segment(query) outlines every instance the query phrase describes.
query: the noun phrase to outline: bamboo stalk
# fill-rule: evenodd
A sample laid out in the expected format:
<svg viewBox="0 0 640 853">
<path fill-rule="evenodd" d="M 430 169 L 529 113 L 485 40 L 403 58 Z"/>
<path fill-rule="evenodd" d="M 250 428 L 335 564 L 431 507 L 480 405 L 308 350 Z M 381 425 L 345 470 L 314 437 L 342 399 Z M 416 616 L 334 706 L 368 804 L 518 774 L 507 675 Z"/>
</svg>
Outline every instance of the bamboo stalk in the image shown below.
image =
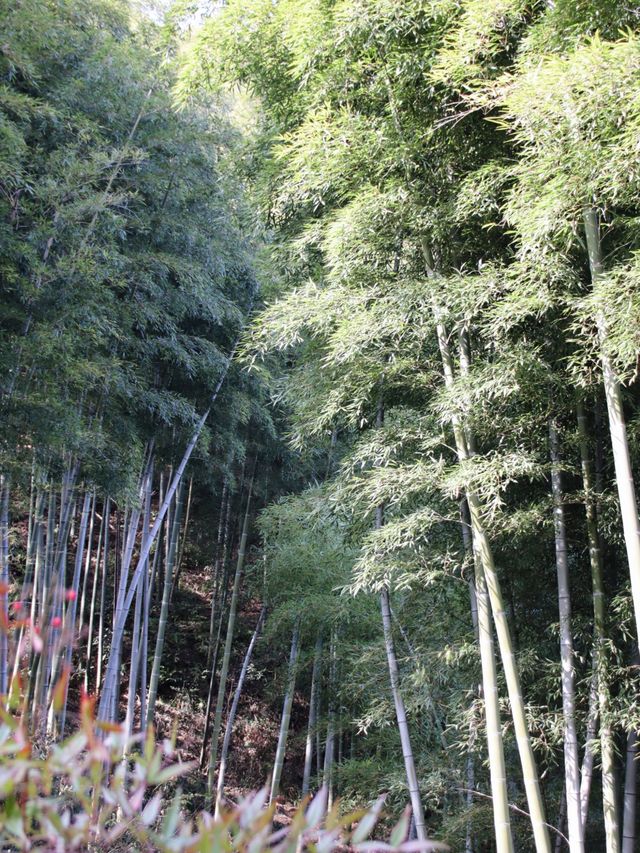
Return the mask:
<svg viewBox="0 0 640 853">
<path fill-rule="evenodd" d="M 184 496 L 184 486 L 182 482 L 177 493 L 170 538 L 169 551 L 166 562 L 164 580 L 163 593 L 153 661 L 148 695 L 146 720 L 148 726 L 152 724 L 154 718 L 161 662 L 164 644 L 172 587 L 172 578 L 177 552 Z"/>
<path fill-rule="evenodd" d="M 638 751 L 638 737 L 636 732 L 632 731 L 627 735 L 624 792 L 623 830 L 622 837 L 622 853 L 636 853 L 636 821 L 637 799 L 637 777 Z"/>
<path fill-rule="evenodd" d="M 475 571 L 475 586 L 471 585 L 473 592 L 471 599 L 472 622 L 477 626 L 477 638 L 480 654 L 482 677 L 482 689 L 481 694 L 484 701 L 485 723 L 493 812 L 494 828 L 497 853 L 513 853 L 514 849 L 510 818 L 510 814 L 500 710 L 497 673 L 491 615 L 491 610 L 486 581 L 481 559 L 474 550 L 471 532 L 471 520 L 465 499 L 461 508 L 461 524 L 465 551 L 472 557 Z"/>
<path fill-rule="evenodd" d="M 195 448 L 208 417 L 221 389 L 235 354 L 239 341 L 238 337 L 227 359 L 210 400 L 209 406 L 198 420 L 162 502 L 149 535 L 141 548 L 137 564 L 127 591 L 119 617 L 114 627 L 110 652 L 105 675 L 105 688 L 100 697 L 98 715 L 100 719 L 109 720 L 113 717 L 113 697 L 119 678 L 119 657 L 127 618 L 137 587 L 140 582 L 152 548 L 170 504 L 181 481 L 186 467 Z"/>
<path fill-rule="evenodd" d="M 207 802 L 210 808 L 214 803 L 214 780 L 217 763 L 218 747 L 230 659 L 234 632 L 241 575 L 244 565 L 248 535 L 251 503 L 255 470 L 254 464 L 254 474 L 250 483 L 238 553 L 231 599 L 230 604 L 222 665 L 219 680 L 213 726 L 211 736 L 209 765 L 207 789 Z"/>
<path fill-rule="evenodd" d="M 511 633 L 504 604 L 500 582 L 495 566 L 492 549 L 485 528 L 482 516 L 483 509 L 479 496 L 471 490 L 467 490 L 467 500 L 470 514 L 474 552 L 481 563 L 486 583 L 511 705 L 514 726 L 537 853 L 551 853 L 550 841 L 535 759 L 529 736 L 526 715 Z M 454 381 L 453 364 L 446 331 L 438 310 L 434 304 L 437 339 L 442 361 L 445 385 L 451 387 Z M 452 422 L 458 458 L 462 461 L 469 459 L 469 450 L 465 432 L 458 420 L 454 418 Z M 425 243 L 423 249 L 429 277 L 436 278 L 429 246 Z"/>
<path fill-rule="evenodd" d="M 8 657 L 9 639 L 9 612 L 8 607 L 9 571 L 9 478 L 3 473 L 0 477 L 0 697 L 5 697 L 8 691 L 9 661 Z"/>
<path fill-rule="evenodd" d="M 417 836 L 420 841 L 425 841 L 427 836 L 423 810 L 405 706 L 400 687 L 399 671 L 393 638 L 389 593 L 386 585 L 380 593 L 380 605 L 386 654 L 391 688 L 400 738 L 407 782 Z M 384 522 L 384 509 L 380 504 L 375 511 L 375 529 L 382 529 Z M 377 407 L 376 428 L 381 430 L 384 420 L 384 407 L 381 399 Z"/>
<path fill-rule="evenodd" d="M 585 411 L 582 403 L 578 401 L 577 414 L 582 476 L 585 495 L 585 508 L 591 572 L 594 621 L 594 677 L 598 700 L 598 708 L 601 721 L 600 732 L 602 771 L 603 810 L 607 853 L 617 853 L 620 849 L 620 833 L 615 774 L 615 750 L 614 737 L 610 721 L 609 695 L 606 680 L 606 620 L 605 597 L 602 573 L 602 561 L 592 473 L 588 445 L 588 434 Z M 585 826 L 587 814 L 585 801 L 582 816 Z"/>
<path fill-rule="evenodd" d="M 263 625 L 266 611 L 264 604 L 260 612 L 258 620 L 246 652 L 227 719 L 221 752 L 216 791 L 215 818 L 219 817 L 223 799 L 226 768 L 234 722 L 251 658 Z"/>
<path fill-rule="evenodd" d="M 621 386 L 610 357 L 607 352 L 607 341 L 608 333 L 603 313 L 599 312 L 597 322 L 601 353 L 600 353 L 616 479 L 631 585 L 637 635 L 640 639 L 640 525 L 634 481 L 622 399 Z M 583 211 L 583 216 L 592 284 L 596 286 L 603 271 L 602 251 L 598 216 L 594 207 L 586 206 Z"/>
<path fill-rule="evenodd" d="M 313 754 L 313 746 L 314 734 L 317 722 L 317 695 L 319 692 L 319 683 L 322 648 L 322 635 L 319 633 L 316 641 L 313 664 L 309 704 L 309 712 L 307 732 L 305 747 L 305 758 L 303 772 L 303 777 L 301 793 L 303 797 L 309 793 Z"/>
<path fill-rule="evenodd" d="M 564 739 L 565 794 L 567 801 L 567 818 L 570 853 L 584 853 L 583 827 L 580 806 L 580 775 L 578 742 L 576 724 L 575 677 L 573 643 L 571 628 L 571 610 L 566 529 L 560 469 L 560 444 L 556 422 L 552 418 L 549 422 L 549 440 L 551 463 L 551 485 L 552 489 L 560 631 L 560 646 Z"/>
<path fill-rule="evenodd" d="M 297 618 L 293 629 L 287 675 L 287 681 L 283 704 L 279 734 L 271 780 L 269 799 L 269 804 L 273 802 L 279 791 L 281 776 L 284 764 L 289 727 L 294 694 L 300 645 L 300 620 Z"/>
</svg>

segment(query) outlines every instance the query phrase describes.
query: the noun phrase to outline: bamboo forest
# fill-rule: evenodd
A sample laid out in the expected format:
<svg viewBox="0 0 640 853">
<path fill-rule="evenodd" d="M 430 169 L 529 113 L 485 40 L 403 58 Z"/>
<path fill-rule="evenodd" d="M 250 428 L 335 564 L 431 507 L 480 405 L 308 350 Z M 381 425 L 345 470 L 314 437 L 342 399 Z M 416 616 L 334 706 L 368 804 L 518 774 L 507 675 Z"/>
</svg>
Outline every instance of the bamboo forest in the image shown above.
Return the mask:
<svg viewBox="0 0 640 853">
<path fill-rule="evenodd" d="M 637 853 L 640 849 L 640 120 L 640 1 L 631 0 L 0 0 L 0 850 L 113 853 L 394 853 Z"/>
</svg>

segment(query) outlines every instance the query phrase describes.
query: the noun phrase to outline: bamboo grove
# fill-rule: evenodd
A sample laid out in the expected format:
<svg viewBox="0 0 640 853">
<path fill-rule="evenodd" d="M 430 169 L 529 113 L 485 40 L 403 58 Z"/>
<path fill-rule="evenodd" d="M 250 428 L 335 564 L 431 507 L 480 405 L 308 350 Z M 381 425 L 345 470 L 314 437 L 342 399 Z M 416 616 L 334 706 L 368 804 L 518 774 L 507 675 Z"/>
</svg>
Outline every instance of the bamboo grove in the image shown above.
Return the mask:
<svg viewBox="0 0 640 853">
<path fill-rule="evenodd" d="M 175 3 L 163 15 L 116 0 L 0 1 L 0 407 L 0 689 L 7 719 L 21 719 L 32 747 L 45 756 L 81 725 L 91 701 L 104 732 L 118 731 L 122 772 L 136 778 L 140 736 L 170 735 L 171 701 L 178 742 L 190 761 L 182 810 L 204 809 L 223 822 L 228 803 L 262 786 L 273 811 L 317 791 L 313 819 L 371 805 L 383 793 L 389 818 L 411 813 L 390 835 L 392 845 L 416 838 L 416 848 L 474 852 L 633 853 L 637 843 L 640 593 L 638 354 L 640 347 L 640 7 L 617 0 L 234 0 L 218 3 Z"/>
</svg>

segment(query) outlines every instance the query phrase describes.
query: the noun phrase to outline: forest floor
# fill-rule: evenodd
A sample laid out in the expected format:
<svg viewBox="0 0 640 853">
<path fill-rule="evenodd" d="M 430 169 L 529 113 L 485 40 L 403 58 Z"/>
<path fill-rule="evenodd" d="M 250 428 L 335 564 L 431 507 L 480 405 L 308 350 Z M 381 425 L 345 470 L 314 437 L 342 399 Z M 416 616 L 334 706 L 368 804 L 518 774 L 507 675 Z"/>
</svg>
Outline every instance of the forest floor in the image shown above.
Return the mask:
<svg viewBox="0 0 640 853">
<path fill-rule="evenodd" d="M 168 626 L 156 715 L 158 738 L 170 737 L 175 733 L 177 756 L 181 762 L 195 762 L 195 768 L 180 783 L 195 809 L 204 805 L 207 771 L 198 769 L 204 727 L 208 685 L 207 656 L 211 596 L 208 568 L 185 567 L 172 603 L 170 622 Z M 280 663 L 267 642 L 258 643 L 248 674 L 235 721 L 227 774 L 226 795 L 233 802 L 265 785 L 268 779 L 276 749 L 282 698 L 273 687 L 274 670 Z M 286 796 L 279 798 L 277 823 L 287 823 L 294 808 L 286 794 L 298 791 L 304 757 L 304 729 L 308 708 L 302 696 L 296 694 L 292 716 L 292 726 L 281 786 Z M 231 701 L 244 654 L 260 611 L 260 602 L 254 599 L 241 599 L 230 667 L 227 709 Z M 180 631 L 171 627 L 180 625 Z"/>
</svg>

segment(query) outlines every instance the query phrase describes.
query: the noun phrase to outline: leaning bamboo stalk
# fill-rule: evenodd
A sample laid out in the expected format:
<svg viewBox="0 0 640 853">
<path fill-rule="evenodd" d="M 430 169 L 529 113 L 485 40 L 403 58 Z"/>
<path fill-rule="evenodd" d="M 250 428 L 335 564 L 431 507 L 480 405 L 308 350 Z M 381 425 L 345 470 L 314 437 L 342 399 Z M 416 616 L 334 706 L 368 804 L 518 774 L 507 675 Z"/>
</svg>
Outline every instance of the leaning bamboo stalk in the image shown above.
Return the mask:
<svg viewBox="0 0 640 853">
<path fill-rule="evenodd" d="M 179 465 L 174 474 L 165 495 L 147 540 L 143 543 L 118 622 L 114 627 L 110 652 L 105 675 L 106 690 L 101 694 L 98 715 L 102 719 L 110 719 L 112 715 L 111 692 L 115 690 L 115 684 L 119 676 L 118 659 L 123 639 L 127 616 L 147 563 L 150 553 L 170 504 L 181 481 L 186 467 L 196 446 L 202 431 L 228 372 L 239 342 L 238 338 L 227 360 L 210 400 L 209 406 L 197 422 Z"/>
<path fill-rule="evenodd" d="M 184 490 L 183 482 L 177 492 L 170 538 L 169 550 L 166 561 L 162 602 L 159 620 L 148 695 L 146 721 L 148 726 L 152 724 L 154 718 L 161 662 L 162 657 L 172 589 L 173 570 L 177 553 L 183 504 Z"/>
<path fill-rule="evenodd" d="M 42 535 L 42 526 L 44 515 L 45 491 L 37 485 L 32 510 L 29 511 L 33 513 L 33 519 L 30 518 L 30 530 L 28 538 L 28 542 L 25 565 L 25 573 L 20 595 L 20 599 L 23 603 L 29 598 L 33 598 L 35 575 L 35 568 L 38 552 L 39 541 Z"/>
<path fill-rule="evenodd" d="M 91 664 L 91 656 L 93 645 L 93 631 L 97 596 L 98 582 L 100 575 L 101 558 L 103 537 L 105 528 L 105 521 L 107 506 L 106 501 L 103 505 L 103 510 L 98 535 L 98 539 L 96 550 L 90 602 L 89 607 L 89 621 L 87 631 L 87 641 L 85 654 L 84 677 L 84 689 L 88 694 L 89 688 L 89 672 Z"/>
<path fill-rule="evenodd" d="M 329 646 L 329 667 L 327 689 L 327 704 L 326 735 L 324 743 L 324 751 L 322 767 L 322 781 L 327 793 L 327 810 L 331 811 L 333 805 L 334 789 L 333 781 L 334 777 L 333 767 L 334 763 L 335 739 L 335 721 L 336 713 L 335 709 L 336 681 L 336 662 L 337 630 L 334 625 L 331 630 Z"/>
<path fill-rule="evenodd" d="M 47 724 L 47 709 L 49 705 L 48 699 L 53 686 L 52 681 L 59 651 L 58 645 L 61 631 L 57 621 L 61 622 L 65 584 L 67 549 L 75 500 L 74 486 L 79 468 L 78 463 L 70 462 L 63 477 L 60 501 L 60 519 L 53 549 L 49 594 L 43 601 L 41 620 L 43 648 L 38 669 L 39 682 L 35 697 L 36 705 L 34 719 L 39 718 L 43 726 Z"/>
<path fill-rule="evenodd" d="M 109 661 L 113 658 L 115 662 L 110 673 L 108 667 L 100 699 L 101 714 L 105 720 L 114 721 L 119 703 L 120 689 L 120 674 L 123 649 L 122 644 L 122 635 L 116 643 L 116 626 L 125 624 L 131 603 L 127 604 L 127 592 L 130 588 L 129 577 L 142 514 L 141 507 L 146 505 L 146 498 L 151 485 L 151 479 L 153 467 L 153 441 L 147 447 L 138 483 L 138 491 L 139 505 L 125 511 L 122 529 L 122 548 L 119 574 L 117 570 L 117 560 L 120 549 L 115 545 L 117 581 L 114 578 L 114 590 L 118 589 L 114 597 L 112 638 Z M 144 571 L 146 564 L 139 561 L 135 572 L 140 573 Z M 142 550 L 146 542 L 146 531 L 142 530 Z M 116 521 L 116 532 L 120 528 Z"/>
<path fill-rule="evenodd" d="M 79 635 L 84 623 L 84 614 L 86 606 L 86 599 L 89 583 L 94 533 L 96 503 L 97 499 L 95 488 L 93 492 L 92 504 L 90 510 L 90 519 L 89 528 L 87 536 L 87 545 L 80 600 L 80 606 L 78 614 L 76 630 Z"/>
<path fill-rule="evenodd" d="M 36 575 L 37 597 L 33 596 L 31 610 L 31 622 L 35 630 L 41 631 L 45 623 L 45 613 L 49 595 L 54 549 L 56 496 L 53 481 L 50 481 L 48 490 L 47 517 L 41 552 L 40 570 Z M 43 648 L 37 653 L 33 654 L 30 672 L 29 695 L 29 702 L 31 709 L 31 719 L 34 730 L 38 723 L 40 710 L 40 696 L 44 665 Z"/>
<path fill-rule="evenodd" d="M 396 713 L 396 719 L 400 737 L 406 777 L 417 837 L 421 842 L 427 838 L 423 808 L 420 793 L 404 700 L 401 692 L 399 671 L 393 638 L 389 593 L 388 589 L 385 585 L 380 594 L 380 606 L 383 628 L 384 640 L 392 694 Z M 380 504 L 375 510 L 375 529 L 382 529 L 384 522 L 384 509 Z M 376 423 L 377 429 L 382 429 L 384 418 L 384 409 L 382 399 L 377 406 Z"/>
<path fill-rule="evenodd" d="M 215 552 L 212 596 L 211 601 L 207 658 L 207 667 L 210 667 L 213 650 L 215 627 L 216 606 L 218 602 L 221 564 L 224 568 L 226 562 L 221 551 L 223 538 L 228 539 L 231 504 L 227 480 L 225 479 L 223 487 Z"/>
<path fill-rule="evenodd" d="M 27 553 L 25 569 L 25 576 L 21 587 L 20 600 L 23 607 L 30 598 L 31 624 L 33 624 L 35 601 L 37 590 L 38 567 L 42 552 L 42 528 L 45 494 L 38 485 L 33 506 L 33 512 L 34 516 L 30 526 L 31 549 Z M 25 633 L 25 625 L 20 627 L 16 645 L 16 652 L 13 663 L 12 681 L 16 678 L 21 664 L 23 644 Z"/>
<path fill-rule="evenodd" d="M 104 542 L 101 579 L 100 594 L 97 656 L 96 667 L 96 678 L 95 683 L 96 689 L 96 693 L 100 691 L 102 683 L 104 634 L 105 616 L 106 582 L 108 570 L 109 556 L 109 545 L 110 499 L 107 495 L 104 512 L 105 514 Z"/>
<path fill-rule="evenodd" d="M 127 708 L 124 725 L 125 738 L 123 755 L 125 756 L 128 748 L 128 741 L 133 731 L 134 724 L 136 692 L 142 661 L 142 607 L 146 604 L 145 593 L 145 584 L 140 584 L 136 594 L 129 675 L 127 701 Z M 146 479 L 142 531 L 143 540 L 148 535 L 151 507 L 151 499 L 153 476 L 153 469 L 150 464 Z M 141 690 L 141 707 L 144 703 Z M 145 579 L 149 573 L 145 571 Z"/>
<path fill-rule="evenodd" d="M 150 587 L 150 596 L 153 601 L 157 603 L 157 591 L 156 587 L 158 574 L 161 561 L 163 534 L 163 527 L 161 527 L 158 536 L 153 561 L 151 568 Z M 161 471 L 159 480 L 158 511 L 164 502 L 164 473 Z"/>
<path fill-rule="evenodd" d="M 187 538 L 191 513 L 193 486 L 193 475 L 190 479 L 187 499 L 184 525 L 177 558 L 175 562 L 175 571 L 173 574 L 170 598 L 172 600 L 175 590 L 179 589 L 179 582 L 183 563 L 184 551 Z"/>
<path fill-rule="evenodd" d="M 144 571 L 141 592 L 143 613 L 140 631 L 140 727 L 142 734 L 146 733 L 147 725 L 146 721 L 147 716 L 148 670 L 148 658 L 149 624 L 152 598 L 151 593 L 150 581 L 153 569 L 149 564 L 151 560 L 148 560 L 146 570 Z M 149 536 L 151 523 L 151 508 L 152 476 L 150 476 L 148 494 L 143 525 L 143 537 Z"/>
<path fill-rule="evenodd" d="M 407 717 L 403 698 L 400 689 L 400 681 L 397 660 L 393 641 L 388 589 L 384 588 L 380 594 L 380 605 L 383 625 L 384 637 L 391 688 L 396 714 L 396 719 L 399 731 L 410 799 L 414 818 L 417 837 L 421 841 L 426 839 L 426 831 L 422 804 L 410 737 Z"/>
<path fill-rule="evenodd" d="M 260 612 L 258 620 L 246 652 L 227 719 L 221 752 L 216 791 L 215 818 L 219 818 L 224 792 L 224 786 L 227 762 L 235 718 L 252 655 L 263 625 L 266 611 L 264 604 Z"/>
<path fill-rule="evenodd" d="M 467 501 L 464 497 L 460 503 L 461 527 L 464 551 L 467 557 L 473 560 L 475 577 L 468 582 L 470 601 L 471 622 L 480 653 L 482 680 L 477 691 L 484 701 L 486 738 L 489 764 L 494 824 L 497 851 L 513 852 L 513 838 L 511 828 L 506 769 L 500 715 L 500 709 L 490 604 L 482 565 L 474 552 L 469 511 Z M 469 750 L 467 760 L 467 784 L 466 805 L 468 816 L 466 823 L 465 853 L 473 853 L 474 844 L 471 815 L 475 785 L 475 764 L 471 746 L 475 736 L 473 720 L 469 727 Z M 469 329 L 465 324 L 458 334 L 460 372 L 462 376 L 469 377 L 471 368 L 471 351 Z M 469 455 L 474 456 L 476 452 L 475 439 L 471 430 L 466 428 L 465 433 Z"/>
<path fill-rule="evenodd" d="M 222 594 L 220 602 L 219 614 L 217 632 L 210 668 L 209 682 L 205 715 L 205 722 L 199 760 L 199 765 L 202 770 L 206 760 L 206 752 L 209 740 L 211 725 L 211 717 L 215 692 L 215 682 L 220 644 L 222 635 L 223 619 L 225 611 L 228 592 L 228 567 L 225 567 Z"/>
</svg>

